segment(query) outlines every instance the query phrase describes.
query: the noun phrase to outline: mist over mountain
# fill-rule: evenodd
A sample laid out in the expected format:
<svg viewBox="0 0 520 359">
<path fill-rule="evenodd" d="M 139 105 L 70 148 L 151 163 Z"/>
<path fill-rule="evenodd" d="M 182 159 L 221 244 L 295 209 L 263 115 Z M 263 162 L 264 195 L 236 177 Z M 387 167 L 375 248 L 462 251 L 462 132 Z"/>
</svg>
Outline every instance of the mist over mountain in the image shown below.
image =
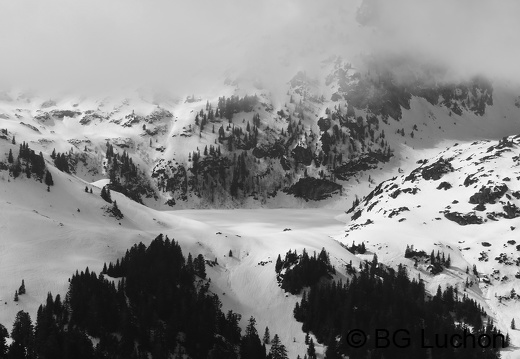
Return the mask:
<svg viewBox="0 0 520 359">
<path fill-rule="evenodd" d="M 459 79 L 479 75 L 518 80 L 515 71 L 520 55 L 514 44 L 520 26 L 515 18 L 519 5 L 514 1 L 504 1 L 497 4 L 486 1 L 431 1 L 419 2 L 407 0 L 383 1 L 344 1 L 328 0 L 318 3 L 311 1 L 230 1 L 223 3 L 155 0 L 150 2 L 116 0 L 111 2 L 97 1 L 71 3 L 63 0 L 35 1 L 30 0 L 21 2 L 3 2 L 2 8 L 5 18 L 0 27 L 3 50 L 0 77 L 3 87 L 60 91 L 101 91 L 111 88 L 148 85 L 184 95 L 206 88 L 228 76 L 240 76 L 261 81 L 273 91 L 289 80 L 297 70 L 305 70 L 312 74 L 319 70 L 319 63 L 331 55 L 340 55 L 358 67 L 362 65 L 361 56 L 373 55 L 379 58 L 409 58 L 419 62 L 447 68 L 447 77 Z"/>
<path fill-rule="evenodd" d="M 140 0 L 33 1 L 0 2 L 0 245 L 1 250 L 0 325 L 0 356 L 114 358 L 327 358 L 375 356 L 413 358 L 517 358 L 520 335 L 517 329 L 520 282 L 520 246 L 516 238 L 520 222 L 520 81 L 517 68 L 520 56 L 515 37 L 520 31 L 518 2 L 383 0 L 194 1 Z M 503 335 L 509 346 L 460 350 L 456 348 L 372 348 L 375 329 L 430 330 L 443 335 Z M 369 336 L 360 348 L 349 342 L 349 333 L 361 330 Z"/>
</svg>

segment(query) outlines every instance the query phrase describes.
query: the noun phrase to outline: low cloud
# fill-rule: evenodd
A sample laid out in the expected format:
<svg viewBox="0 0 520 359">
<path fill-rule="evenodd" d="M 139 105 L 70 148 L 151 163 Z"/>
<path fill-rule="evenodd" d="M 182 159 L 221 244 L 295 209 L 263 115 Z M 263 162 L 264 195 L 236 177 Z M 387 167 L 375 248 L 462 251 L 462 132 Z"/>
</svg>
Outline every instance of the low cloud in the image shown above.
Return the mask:
<svg viewBox="0 0 520 359">
<path fill-rule="evenodd" d="M 258 80 L 274 87 L 286 81 L 301 68 L 311 73 L 319 67 L 321 61 L 332 54 L 338 54 L 355 63 L 359 54 L 376 54 L 380 56 L 403 56 L 446 66 L 452 76 L 466 76 L 478 73 L 520 80 L 518 66 L 520 55 L 516 42 L 520 27 L 515 17 L 520 13 L 520 3 L 508 0 L 497 2 L 477 0 L 326 0 L 318 2 L 309 0 L 266 1 L 236 0 L 219 1 L 123 0 L 99 0 L 81 1 L 59 0 L 26 0 L 14 1 L 0 0 L 2 19 L 0 23 L 0 81 L 5 85 L 27 88 L 58 89 L 100 89 L 144 85 L 158 86 L 182 94 L 202 90 L 229 75 Z M 365 27 L 355 20 L 361 5 L 361 14 Z"/>
</svg>

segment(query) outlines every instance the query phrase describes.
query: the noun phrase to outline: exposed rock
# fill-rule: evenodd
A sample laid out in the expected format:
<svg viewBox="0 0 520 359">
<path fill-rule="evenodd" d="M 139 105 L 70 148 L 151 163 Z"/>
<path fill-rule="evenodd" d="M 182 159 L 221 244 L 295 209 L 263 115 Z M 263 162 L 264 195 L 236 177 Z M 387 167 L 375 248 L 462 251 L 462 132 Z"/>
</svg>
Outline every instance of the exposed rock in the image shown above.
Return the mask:
<svg viewBox="0 0 520 359">
<path fill-rule="evenodd" d="M 50 116 L 60 119 L 63 119 L 64 117 L 68 117 L 72 118 L 82 114 L 78 111 L 66 110 L 53 110 L 49 112 Z"/>
<path fill-rule="evenodd" d="M 453 171 L 454 170 L 449 160 L 441 158 L 439 160 L 432 164 L 426 167 L 422 168 L 421 172 L 422 176 L 425 180 L 431 180 L 429 179 L 437 180 L 441 178 L 445 174 Z"/>
<path fill-rule="evenodd" d="M 165 109 L 159 107 L 155 109 L 147 116 L 144 119 L 146 122 L 151 123 L 157 122 L 165 118 L 172 118 L 173 114 L 169 111 Z"/>
<path fill-rule="evenodd" d="M 482 203 L 479 203 L 478 205 L 473 208 L 473 210 L 480 211 L 484 211 L 486 210 L 486 206 Z"/>
<path fill-rule="evenodd" d="M 474 174 L 471 174 L 467 176 L 463 183 L 465 187 L 467 187 L 478 182 L 478 178 L 474 177 Z"/>
<path fill-rule="evenodd" d="M 49 113 L 45 112 L 38 114 L 34 116 L 34 119 L 40 122 L 45 122 L 51 120 L 51 117 Z"/>
<path fill-rule="evenodd" d="M 384 163 L 388 161 L 390 157 L 381 153 L 373 152 L 371 153 L 366 153 L 355 159 L 351 160 L 335 169 L 334 172 L 338 179 L 347 180 L 359 172 L 377 168 L 380 163 Z"/>
<path fill-rule="evenodd" d="M 87 125 L 91 123 L 92 121 L 97 120 L 103 120 L 104 118 L 102 115 L 94 112 L 87 114 L 79 121 L 81 125 Z"/>
<path fill-rule="evenodd" d="M 409 211 L 409 208 L 407 207 L 401 207 L 397 209 L 394 209 L 389 213 L 388 218 L 391 218 L 395 216 L 400 214 L 400 213 L 405 211 Z"/>
<path fill-rule="evenodd" d="M 440 190 L 441 189 L 447 190 L 453 187 L 452 186 L 449 182 L 444 181 L 442 182 L 441 182 L 437 188 L 438 189 Z"/>
<path fill-rule="evenodd" d="M 133 112 L 134 113 L 129 114 L 125 116 L 126 121 L 123 123 L 123 127 L 131 127 L 135 124 L 139 124 L 141 122 L 145 120 L 146 119 L 142 116 L 138 115 Z"/>
<path fill-rule="evenodd" d="M 520 208 L 519 208 L 514 204 L 512 204 L 508 201 L 506 205 L 503 206 L 503 209 L 505 213 L 504 217 L 508 219 L 512 219 L 515 218 L 520 217 Z"/>
<path fill-rule="evenodd" d="M 444 217 L 459 224 L 460 225 L 477 224 L 481 224 L 483 223 L 483 219 L 481 217 L 477 216 L 475 212 L 471 212 L 464 214 L 457 212 L 444 211 Z"/>
<path fill-rule="evenodd" d="M 306 200 L 315 200 L 313 201 L 322 200 L 333 196 L 332 195 L 342 190 L 342 186 L 338 184 L 328 180 L 315 178 L 311 177 L 307 177 L 299 179 L 299 181 L 287 189 L 283 191 L 289 194 L 292 194 L 296 197 L 303 198 Z"/>
<path fill-rule="evenodd" d="M 508 188 L 506 184 L 499 184 L 501 185 L 496 185 L 492 187 L 490 186 L 482 186 L 479 191 L 470 197 L 469 203 L 474 204 L 492 204 L 496 203 L 496 200 L 499 199 L 507 192 Z"/>
<path fill-rule="evenodd" d="M 42 133 L 34 126 L 29 124 L 23 123 L 25 122 L 20 122 L 21 125 L 25 126 L 38 133 Z"/>
<path fill-rule="evenodd" d="M 107 141 L 110 141 L 114 144 L 113 145 L 117 146 L 121 148 L 127 148 L 134 147 L 135 143 L 134 142 L 131 138 L 116 138 L 114 139 L 107 139 Z"/>
</svg>

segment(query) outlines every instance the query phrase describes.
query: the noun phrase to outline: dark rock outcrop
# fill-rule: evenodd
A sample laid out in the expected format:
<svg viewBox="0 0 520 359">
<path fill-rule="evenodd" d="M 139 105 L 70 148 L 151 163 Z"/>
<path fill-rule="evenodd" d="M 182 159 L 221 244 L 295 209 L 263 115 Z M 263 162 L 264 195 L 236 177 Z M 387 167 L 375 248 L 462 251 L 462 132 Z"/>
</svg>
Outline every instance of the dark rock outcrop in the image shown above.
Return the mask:
<svg viewBox="0 0 520 359">
<path fill-rule="evenodd" d="M 66 110 L 52 110 L 49 115 L 55 118 L 62 119 L 65 117 L 69 117 L 72 118 L 82 114 L 78 111 Z"/>
<path fill-rule="evenodd" d="M 361 171 L 365 171 L 370 169 L 374 169 L 378 167 L 379 163 L 384 163 L 388 161 L 390 157 L 381 153 L 374 152 L 370 153 L 367 153 L 355 159 L 351 160 L 335 169 L 334 172 L 338 179 L 347 180 Z"/>
<path fill-rule="evenodd" d="M 342 186 L 338 184 L 328 180 L 315 178 L 311 177 L 307 177 L 299 179 L 299 181 L 290 187 L 283 191 L 287 193 L 299 198 L 303 198 L 306 200 L 315 200 L 313 201 L 322 200 L 333 196 L 332 195 L 342 190 Z"/>
<path fill-rule="evenodd" d="M 462 226 L 472 224 L 481 224 L 483 223 L 483 219 L 475 214 L 475 212 L 471 212 L 464 214 L 458 212 L 454 212 L 446 211 L 444 213 L 445 218 L 449 220 L 453 221 Z"/>
<path fill-rule="evenodd" d="M 454 170 L 449 160 L 446 160 L 442 158 L 434 163 L 428 166 L 423 168 L 421 172 L 422 177 L 426 180 L 431 180 L 429 179 L 437 180 L 441 178 L 445 174 L 453 171 Z"/>
<path fill-rule="evenodd" d="M 497 185 L 492 187 L 482 186 L 479 191 L 470 197 L 469 203 L 474 204 L 494 204 L 499 199 L 507 192 L 508 188 L 506 184 Z"/>
</svg>

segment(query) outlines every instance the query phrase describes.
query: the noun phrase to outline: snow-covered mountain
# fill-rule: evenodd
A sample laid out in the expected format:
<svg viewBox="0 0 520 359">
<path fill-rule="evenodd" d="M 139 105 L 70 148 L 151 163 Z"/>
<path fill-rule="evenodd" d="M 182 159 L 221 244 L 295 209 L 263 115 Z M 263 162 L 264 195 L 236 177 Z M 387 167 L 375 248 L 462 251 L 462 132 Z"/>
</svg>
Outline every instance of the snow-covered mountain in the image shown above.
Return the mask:
<svg viewBox="0 0 520 359">
<path fill-rule="evenodd" d="M 308 201 L 348 198 L 357 177 L 370 174 L 370 170 L 382 168 L 391 173 L 402 158 L 402 146 L 414 148 L 435 148 L 440 141 L 455 141 L 502 137 L 520 130 L 517 89 L 507 84 L 493 84 L 481 77 L 463 82 L 434 82 L 435 75 L 419 73 L 407 69 L 407 82 L 402 82 L 403 75 L 371 60 L 365 70 L 357 70 L 340 58 L 331 58 L 323 62 L 320 75 L 313 78 L 301 71 L 289 81 L 281 97 L 258 85 L 229 80 L 214 93 L 190 95 L 182 99 L 146 90 L 122 92 L 115 96 L 97 97 L 59 96 L 51 98 L 17 92 L 4 93 L 0 108 L 3 127 L 19 141 L 31 142 L 31 147 L 50 157 L 53 152 L 65 154 L 70 172 L 91 183 L 112 176 L 114 188 L 153 208 L 277 207 L 309 205 Z M 122 173 L 109 157 L 122 156 L 124 151 L 136 168 L 130 175 Z M 107 153 L 109 144 L 114 148 Z"/>
<path fill-rule="evenodd" d="M 452 285 L 482 303 L 491 314 L 501 329 L 510 333 L 513 342 L 518 340 L 517 332 L 508 328 L 518 312 L 518 297 L 515 293 L 520 284 L 520 262 L 518 236 L 517 232 L 520 224 L 520 174 L 519 165 L 520 135 L 514 135 L 495 141 L 483 140 L 452 145 L 433 157 L 419 151 L 410 154 L 416 161 L 415 166 L 399 175 L 380 183 L 366 196 L 355 201 L 348 212 L 351 217 L 341 241 L 360 243 L 365 242 L 368 250 L 377 254 L 381 262 L 394 266 L 401 263 L 408 267 L 411 275 L 423 278 L 430 292 L 434 293 L 438 285 Z M 443 257 L 451 259 L 451 265 L 439 270 L 431 262 L 430 255 L 432 251 L 436 254 L 440 251 Z"/>
<path fill-rule="evenodd" d="M 177 240 L 185 253 L 201 254 L 215 266 L 207 266 L 211 292 L 218 294 L 225 308 L 256 318 L 258 326 L 279 334 L 291 357 L 305 355 L 304 333 L 292 313 L 301 296 L 286 294 L 279 286 L 275 270 L 276 258 L 291 250 L 320 252 L 324 247 L 337 271 L 334 278 L 345 280 L 352 277 L 346 264 L 356 267 L 376 254 L 380 262 L 392 267 L 404 262 L 412 279 L 421 276 L 430 294 L 440 285 L 452 284 L 480 303 L 502 331 L 510 334 L 514 346 L 520 339 L 508 326 L 515 314 L 517 297 L 510 296 L 520 276 L 515 238 L 520 204 L 518 137 L 503 137 L 520 132 L 519 89 L 510 84 L 494 83 L 478 78 L 463 82 L 435 82 L 421 75 L 407 82 L 378 64 L 369 64 L 363 71 L 336 57 L 323 62 L 319 77 L 298 72 L 278 96 L 256 84 L 245 84 L 232 79 L 211 92 L 178 98 L 145 90 L 122 92 L 116 96 L 46 96 L 13 91 L 3 94 L 0 104 L 0 223 L 3 253 L 0 265 L 4 278 L 0 285 L 4 310 L 0 311 L 0 322 L 10 326 L 20 308 L 34 315 L 49 291 L 64 295 L 72 272 L 86 267 L 99 272 L 104 263 L 117 260 L 136 242 L 148 243 L 161 232 Z M 451 264 L 435 274 L 429 255 L 432 250 L 450 257 Z M 43 169 L 40 175 L 29 168 L 40 154 L 55 184 L 46 186 Z M 124 218 L 114 217 L 113 206 L 101 198 L 101 190 L 107 184 Z M 23 278 L 28 292 L 15 303 L 11 299 Z M 346 248 L 364 242 L 369 252 L 360 254 Z M 21 144 L 34 151 L 17 160 Z M 172 209 L 212 208 L 202 211 Z M 214 208 L 235 208 L 232 212 Z"/>
</svg>

